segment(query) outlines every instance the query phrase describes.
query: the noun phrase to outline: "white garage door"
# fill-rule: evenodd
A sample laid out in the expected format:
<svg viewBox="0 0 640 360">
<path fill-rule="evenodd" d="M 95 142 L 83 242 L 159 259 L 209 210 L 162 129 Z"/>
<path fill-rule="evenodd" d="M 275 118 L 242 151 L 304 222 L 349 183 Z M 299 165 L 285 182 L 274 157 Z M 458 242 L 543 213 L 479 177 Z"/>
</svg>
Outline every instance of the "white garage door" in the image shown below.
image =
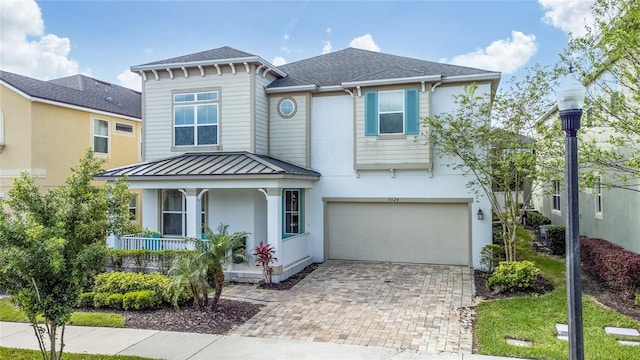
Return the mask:
<svg viewBox="0 0 640 360">
<path fill-rule="evenodd" d="M 368 260 L 440 264 L 469 265 L 470 249 L 469 216 L 468 203 L 386 203 L 364 202 L 328 202 L 328 242 L 330 259 Z"/>
</svg>

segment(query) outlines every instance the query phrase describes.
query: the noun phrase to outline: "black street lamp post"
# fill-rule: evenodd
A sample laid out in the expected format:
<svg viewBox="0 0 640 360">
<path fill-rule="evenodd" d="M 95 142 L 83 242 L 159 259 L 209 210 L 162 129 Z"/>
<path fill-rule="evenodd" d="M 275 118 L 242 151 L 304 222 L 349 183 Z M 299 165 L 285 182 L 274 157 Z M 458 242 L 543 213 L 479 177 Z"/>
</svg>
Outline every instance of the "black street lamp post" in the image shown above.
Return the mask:
<svg viewBox="0 0 640 360">
<path fill-rule="evenodd" d="M 568 81 L 561 86 L 557 93 L 558 99 L 558 108 L 562 124 L 562 129 L 565 133 L 565 169 L 567 202 L 566 231 L 566 274 L 567 286 L 568 320 L 569 360 L 584 360 L 584 350 L 582 316 L 580 256 L 579 223 L 578 188 L 577 132 L 580 127 L 580 122 L 586 89 L 573 75 L 569 74 Z"/>
</svg>

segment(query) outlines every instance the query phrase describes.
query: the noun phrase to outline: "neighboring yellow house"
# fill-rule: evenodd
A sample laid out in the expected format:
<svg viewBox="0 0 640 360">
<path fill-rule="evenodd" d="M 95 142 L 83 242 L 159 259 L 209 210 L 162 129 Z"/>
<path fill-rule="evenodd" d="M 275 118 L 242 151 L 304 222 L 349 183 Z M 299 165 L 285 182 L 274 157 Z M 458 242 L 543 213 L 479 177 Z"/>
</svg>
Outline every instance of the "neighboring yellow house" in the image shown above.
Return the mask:
<svg viewBox="0 0 640 360">
<path fill-rule="evenodd" d="M 97 157 L 103 157 L 107 160 L 103 167 L 110 168 L 141 162 L 141 94 L 136 91 L 81 75 L 77 75 L 48 81 L 42 81 L 0 70 L 0 199 L 11 189 L 13 178 L 25 170 L 37 178 L 37 184 L 45 190 L 60 186 L 89 147 L 93 149 Z M 130 207 L 138 223 L 140 218 L 139 208 L 140 200 L 138 195 L 133 195 Z"/>
</svg>

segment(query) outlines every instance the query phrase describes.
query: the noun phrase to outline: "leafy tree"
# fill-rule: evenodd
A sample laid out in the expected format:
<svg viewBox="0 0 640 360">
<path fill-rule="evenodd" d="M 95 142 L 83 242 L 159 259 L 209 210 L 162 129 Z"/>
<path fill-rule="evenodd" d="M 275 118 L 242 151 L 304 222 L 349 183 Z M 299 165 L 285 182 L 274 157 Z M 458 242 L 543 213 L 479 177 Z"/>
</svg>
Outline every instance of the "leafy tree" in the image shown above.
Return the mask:
<svg viewBox="0 0 640 360">
<path fill-rule="evenodd" d="M 457 111 L 425 118 L 424 121 L 430 128 L 429 136 L 442 159 L 446 159 L 448 166 L 470 176 L 468 188 L 478 196 L 485 196 L 491 204 L 495 215 L 501 223 L 507 261 L 516 261 L 516 236 L 517 220 L 520 216 L 521 206 L 519 202 L 526 187 L 534 186 L 537 177 L 542 175 L 537 162 L 538 155 L 550 149 L 537 149 L 534 140 L 536 120 L 552 105 L 548 95 L 551 91 L 550 79 L 554 79 L 554 73 L 538 66 L 531 69 L 522 81 L 511 79 L 507 87 L 495 94 L 479 95 L 477 85 L 467 86 L 464 92 L 454 96 Z M 504 203 L 494 190 L 500 190 L 504 195 Z"/>
<path fill-rule="evenodd" d="M 588 88 L 583 123 L 589 129 L 581 139 L 580 162 L 588 166 L 582 177 L 586 185 L 593 186 L 598 175 L 606 172 L 611 178 L 611 184 L 623 187 L 640 178 L 640 83 L 638 79 L 640 72 L 640 2 L 636 0 L 596 0 L 592 10 L 595 20 L 593 25 L 586 28 L 586 35 L 572 38 L 562 57 L 565 64 L 569 63 L 576 67 Z"/>
<path fill-rule="evenodd" d="M 229 234 L 228 229 L 229 225 L 220 224 L 217 229 L 217 234 L 207 227 L 205 231 L 205 240 L 192 239 L 195 245 L 195 258 L 206 270 L 207 280 L 214 290 L 214 296 L 211 305 L 211 310 L 215 309 L 222 292 L 222 288 L 224 284 L 224 268 L 234 261 L 242 260 L 243 262 L 247 262 L 249 258 L 245 250 L 242 246 L 249 233 L 243 232 L 236 232 Z M 205 296 L 205 305 L 207 300 Z"/>
<path fill-rule="evenodd" d="M 6 290 L 27 315 L 33 327 L 44 359 L 60 359 L 63 355 L 65 326 L 80 298 L 81 292 L 95 273 L 103 268 L 106 257 L 106 237 L 109 232 L 119 234 L 128 222 L 128 209 L 129 195 L 125 181 L 117 181 L 111 186 L 98 186 L 93 183 L 93 175 L 100 171 L 102 162 L 94 158 L 92 151 L 88 151 L 61 187 L 47 192 L 42 192 L 27 172 L 16 178 L 6 200 L 0 202 L 0 287 Z"/>
</svg>

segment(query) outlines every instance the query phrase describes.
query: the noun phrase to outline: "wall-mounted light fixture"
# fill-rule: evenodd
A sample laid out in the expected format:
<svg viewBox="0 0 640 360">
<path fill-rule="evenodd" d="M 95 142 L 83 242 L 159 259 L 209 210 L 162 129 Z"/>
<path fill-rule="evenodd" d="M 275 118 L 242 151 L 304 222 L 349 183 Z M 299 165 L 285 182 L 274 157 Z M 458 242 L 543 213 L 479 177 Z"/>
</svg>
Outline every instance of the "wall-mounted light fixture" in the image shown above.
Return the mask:
<svg viewBox="0 0 640 360">
<path fill-rule="evenodd" d="M 483 220 L 484 218 L 484 214 L 482 210 L 483 209 L 479 209 L 477 213 L 477 216 L 478 220 Z"/>
</svg>

